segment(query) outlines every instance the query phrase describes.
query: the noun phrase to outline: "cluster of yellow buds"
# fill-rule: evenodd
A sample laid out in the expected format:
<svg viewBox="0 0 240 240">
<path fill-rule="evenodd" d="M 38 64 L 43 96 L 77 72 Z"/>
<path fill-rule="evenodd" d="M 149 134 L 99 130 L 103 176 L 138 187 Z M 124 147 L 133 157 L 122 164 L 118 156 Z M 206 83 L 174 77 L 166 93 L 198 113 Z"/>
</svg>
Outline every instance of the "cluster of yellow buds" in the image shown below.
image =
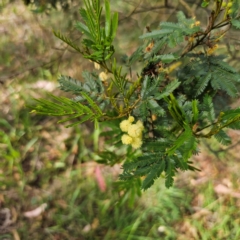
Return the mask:
<svg viewBox="0 0 240 240">
<path fill-rule="evenodd" d="M 213 45 L 212 47 L 207 50 L 207 55 L 211 55 L 218 47 L 218 44 Z"/>
<path fill-rule="evenodd" d="M 233 10 L 232 9 L 233 4 L 232 0 L 230 0 L 230 2 L 229 0 L 227 4 L 227 2 L 222 2 L 222 7 L 226 9 L 225 17 L 223 18 L 225 18 L 227 14 L 231 14 Z"/>
<path fill-rule="evenodd" d="M 233 4 L 232 1 L 227 2 L 229 3 L 225 2 L 222 2 L 222 7 L 224 7 L 231 8 Z"/>
<path fill-rule="evenodd" d="M 142 143 L 142 133 L 144 129 L 143 123 L 139 120 L 134 124 L 133 125 L 134 120 L 135 120 L 133 116 L 128 116 L 130 117 L 126 120 L 123 120 L 120 124 L 120 128 L 122 131 L 128 133 L 123 135 L 121 139 L 123 144 L 130 145 L 134 148 L 137 149 L 141 147 Z"/>
</svg>

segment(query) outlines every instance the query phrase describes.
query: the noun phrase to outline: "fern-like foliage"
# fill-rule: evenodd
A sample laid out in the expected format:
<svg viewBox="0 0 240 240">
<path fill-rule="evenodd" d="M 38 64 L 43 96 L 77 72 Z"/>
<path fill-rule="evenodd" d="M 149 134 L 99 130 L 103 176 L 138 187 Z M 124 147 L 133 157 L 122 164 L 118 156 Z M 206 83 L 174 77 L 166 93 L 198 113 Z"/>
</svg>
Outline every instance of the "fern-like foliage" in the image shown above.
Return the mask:
<svg viewBox="0 0 240 240">
<path fill-rule="evenodd" d="M 119 176 L 123 180 L 128 180 L 126 179 L 142 176 L 146 176 L 142 184 L 142 189 L 147 190 L 145 189 L 149 188 L 160 175 L 165 172 L 165 176 L 166 178 L 165 183 L 166 187 L 171 187 L 173 183 L 173 178 L 178 170 L 178 169 L 185 170 L 197 170 L 191 166 L 190 162 L 188 162 L 189 156 L 185 154 L 184 150 L 189 150 L 188 153 L 196 150 L 197 145 L 194 139 L 189 138 L 191 131 L 186 131 L 180 136 L 176 140 L 163 139 L 159 141 L 149 141 L 145 143 L 143 147 L 143 151 L 147 151 L 142 154 L 143 155 L 130 162 L 126 162 L 123 166 L 124 172 Z M 182 147 L 180 150 L 180 146 Z"/>
<path fill-rule="evenodd" d="M 127 74 L 122 75 L 122 67 L 117 67 L 116 60 L 115 58 L 112 65 L 112 72 L 114 76 L 114 78 L 112 78 L 112 81 L 114 85 L 115 85 L 117 89 L 121 94 L 123 96 L 125 95 L 125 91 L 127 86 L 127 81 L 126 76 Z"/>
<path fill-rule="evenodd" d="M 179 170 L 197 170 L 190 160 L 192 156 L 199 153 L 198 145 L 201 139 L 215 137 L 220 144 L 228 145 L 231 141 L 225 130 L 227 128 L 240 129 L 240 109 L 230 109 L 226 101 L 222 105 L 218 104 L 218 97 L 224 95 L 228 99 L 237 97 L 240 80 L 240 73 L 227 63 L 227 56 L 215 54 L 220 40 L 227 30 L 221 31 L 224 26 L 239 28 L 239 0 L 227 5 L 220 1 L 214 1 L 213 8 L 208 18 L 208 23 L 207 27 L 200 27 L 201 23 L 193 19 L 188 19 L 181 11 L 177 15 L 177 23 L 169 22 L 161 22 L 158 30 L 151 30 L 139 37 L 144 41 L 131 56 L 125 56 L 124 60 L 126 68 L 132 70 L 137 62 L 142 66 L 140 72 L 132 75 L 123 68 L 113 56 L 114 50 L 113 41 L 117 31 L 118 13 L 111 14 L 109 0 L 104 0 L 105 18 L 103 22 L 101 0 L 84 0 L 85 6 L 79 10 L 83 20 L 75 25 L 84 35 L 80 47 L 67 37 L 55 32 L 55 35 L 88 59 L 92 60 L 101 70 L 100 76 L 106 76 L 100 79 L 96 73 L 83 72 L 83 80 L 79 81 L 67 76 L 60 76 L 58 80 L 60 85 L 60 89 L 73 94 L 73 99 L 61 97 L 50 96 L 50 100 L 36 98 L 37 104 L 30 107 L 38 114 L 66 117 L 58 122 L 74 121 L 70 126 L 87 121 L 101 122 L 103 131 L 101 135 L 106 139 L 105 145 L 114 145 L 98 153 L 98 163 L 112 165 L 123 162 L 123 172 L 120 176 L 119 189 L 124 189 L 133 185 L 131 194 L 138 191 L 141 183 L 144 190 L 152 186 L 157 178 L 164 175 L 166 187 L 171 187 Z M 127 145 L 125 154 L 119 154 L 115 149 L 122 148 L 123 144 Z M 210 1 L 203 1 L 202 7 L 211 6 Z"/>
<path fill-rule="evenodd" d="M 56 116 L 63 116 L 67 117 L 63 119 L 58 122 L 60 123 L 66 122 L 75 119 L 77 121 L 73 123 L 66 126 L 66 127 L 70 127 L 75 125 L 80 124 L 89 120 L 94 121 L 95 125 L 99 119 L 103 116 L 103 114 L 101 110 L 97 104 L 84 92 L 81 92 L 82 97 L 85 99 L 87 104 L 84 105 L 64 97 L 58 97 L 51 95 L 52 101 L 44 99 L 35 99 L 38 104 L 34 106 L 28 106 L 34 110 L 32 112 L 43 115 Z"/>
<path fill-rule="evenodd" d="M 104 90 L 105 90 L 101 80 L 100 80 L 98 76 L 95 75 L 85 71 L 82 74 L 82 75 L 85 81 L 81 82 L 68 76 L 65 76 L 61 75 L 58 79 L 58 81 L 60 85 L 60 89 L 66 92 L 70 92 L 77 96 L 73 99 L 73 100 L 77 102 L 82 102 L 83 104 L 86 100 L 86 98 L 80 93 L 84 93 L 83 92 L 91 98 L 94 102 L 98 104 L 99 107 L 103 110 L 107 107 L 110 102 L 108 98 L 105 97 L 105 95 Z"/>
<path fill-rule="evenodd" d="M 184 36 L 193 34 L 199 31 L 201 29 L 197 26 L 193 26 L 195 20 L 191 19 L 187 19 L 183 13 L 184 12 L 178 12 L 177 16 L 178 18 L 178 23 L 166 22 L 164 22 L 160 23 L 160 30 L 155 30 L 149 33 L 144 34 L 139 38 L 143 39 L 147 39 L 151 38 L 154 39 L 158 39 L 158 46 L 153 49 L 153 53 L 155 53 L 155 51 L 159 49 L 159 45 L 166 44 L 169 46 L 167 47 L 173 48 L 184 41 Z"/>
<path fill-rule="evenodd" d="M 58 81 L 60 85 L 60 89 L 66 92 L 72 92 L 73 94 L 77 94 L 82 91 L 83 91 L 83 87 L 81 82 L 68 76 L 65 76 L 61 75 L 58 79 Z"/>
<path fill-rule="evenodd" d="M 218 91 L 222 91 L 226 92 L 229 96 L 233 97 L 237 97 L 237 89 L 236 84 L 240 82 L 240 74 L 234 69 L 225 62 L 224 61 L 225 56 L 207 56 L 203 54 L 190 54 L 187 56 L 192 58 L 190 62 L 178 72 L 178 77 L 183 82 L 184 88 L 184 93 L 189 96 L 193 96 L 197 97 L 207 90 L 214 94 Z"/>
<path fill-rule="evenodd" d="M 73 41 L 59 32 L 53 31 L 54 35 L 60 39 L 68 45 L 70 46 L 78 52 L 82 54 L 83 53 L 79 47 L 75 44 L 74 45 Z"/>
<path fill-rule="evenodd" d="M 82 33 L 87 36 L 82 42 L 83 45 L 82 50 L 78 46 L 74 44 L 72 40 L 60 33 L 54 31 L 54 35 L 66 43 L 80 53 L 86 58 L 98 62 L 103 62 L 106 60 L 110 59 L 114 52 L 114 48 L 112 44 L 116 34 L 118 23 L 118 14 L 115 12 L 111 18 L 111 12 L 109 0 L 105 0 L 105 26 L 101 27 L 101 21 L 102 7 L 100 4 L 100 0 L 92 1 L 88 0 L 84 0 L 85 8 L 80 8 L 80 14 L 85 23 L 77 22 L 75 26 Z"/>
<path fill-rule="evenodd" d="M 180 83 L 178 80 L 174 80 L 168 85 L 162 89 L 160 87 L 162 82 L 164 78 L 163 75 L 160 75 L 156 78 L 150 78 L 149 76 L 145 76 L 145 77 L 142 83 L 142 87 L 140 95 L 140 99 L 139 104 L 137 109 L 135 110 L 137 115 L 139 115 L 141 119 L 146 120 L 146 119 L 149 114 L 149 113 L 154 114 L 158 116 L 164 116 L 166 110 L 160 105 L 164 102 L 159 100 L 162 100 L 168 96 L 178 87 Z"/>
<path fill-rule="evenodd" d="M 84 57 L 95 61 L 104 61 L 108 59 L 112 56 L 114 52 L 114 48 L 112 42 L 116 34 L 118 22 L 118 14 L 114 13 L 112 19 L 111 16 L 110 4 L 108 0 L 105 0 L 105 26 L 101 28 L 101 18 L 102 8 L 100 4 L 100 0 L 96 0 L 91 3 L 90 0 L 84 0 L 85 8 L 80 8 L 80 13 L 85 23 L 86 24 L 79 22 L 76 24 L 76 28 L 85 34 L 89 38 L 85 38 L 82 42 L 87 50 L 86 53 L 88 54 L 84 54 Z"/>
<path fill-rule="evenodd" d="M 219 131 L 219 132 L 214 135 L 214 136 L 217 140 L 218 142 L 224 145 L 228 145 L 232 142 L 230 137 L 222 130 Z"/>
<path fill-rule="evenodd" d="M 230 14 L 231 18 L 231 22 L 234 22 L 236 23 L 231 23 L 234 24 L 232 25 L 236 27 L 237 26 L 233 25 L 237 23 L 235 21 L 238 20 L 239 20 L 239 16 L 240 2 L 239 0 L 236 0 L 231 3 L 233 3 L 232 5 Z"/>
<path fill-rule="evenodd" d="M 231 22 L 234 27 L 238 29 L 240 29 L 240 21 L 235 19 L 234 18 Z"/>
</svg>

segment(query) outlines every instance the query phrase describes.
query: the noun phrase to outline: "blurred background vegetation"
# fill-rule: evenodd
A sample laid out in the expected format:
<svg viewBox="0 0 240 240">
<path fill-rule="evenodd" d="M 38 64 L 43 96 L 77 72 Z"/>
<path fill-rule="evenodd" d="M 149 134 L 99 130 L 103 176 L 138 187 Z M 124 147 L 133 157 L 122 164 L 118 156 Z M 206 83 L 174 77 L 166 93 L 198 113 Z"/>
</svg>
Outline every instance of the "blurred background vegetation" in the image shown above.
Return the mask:
<svg viewBox="0 0 240 240">
<path fill-rule="evenodd" d="M 234 240 L 240 239 L 240 174 L 239 142 L 240 132 L 236 130 L 228 131 L 234 143 L 229 147 L 220 146 L 213 140 L 201 143 L 201 154 L 193 159 L 202 171 L 193 173 L 186 172 L 179 175 L 174 188 L 165 189 L 163 180 L 158 180 L 152 188 L 142 193 L 141 197 L 122 191 L 121 186 L 115 183 L 122 166 L 107 167 L 96 163 L 96 152 L 101 151 L 105 140 L 90 123 L 68 129 L 57 123 L 58 119 L 45 116 L 34 116 L 25 106 L 32 103 L 32 98 L 45 97 L 47 93 L 64 94 L 58 88 L 57 78 L 60 73 L 82 80 L 82 70 L 93 70 L 93 64 L 85 60 L 53 35 L 52 30 L 60 31 L 77 42 L 81 40 L 81 34 L 75 30 L 74 24 L 80 18 L 78 12 L 84 1 L 77 0 L 24 0 L 1 0 L 0 5 L 0 158 L 0 239 L 29 240 L 47 239 L 56 240 L 109 239 L 124 240 L 173 239 Z M 174 21 L 176 12 L 182 10 L 189 17 L 197 17 L 203 24 L 207 22 L 209 9 L 200 9 L 201 1 L 170 1 L 166 0 L 116 1 L 111 0 L 113 11 L 118 11 L 120 15 L 119 28 L 116 41 L 117 57 L 120 62 L 125 54 L 130 55 L 141 42 L 138 37 L 145 31 L 147 26 L 153 29 L 157 27 L 160 21 Z M 234 30 L 222 41 L 218 50 L 229 55 L 228 61 L 239 70 L 239 35 Z M 236 107 L 240 103 L 237 98 L 232 104 Z M 222 95 L 221 101 L 226 104 L 226 99 Z"/>
</svg>

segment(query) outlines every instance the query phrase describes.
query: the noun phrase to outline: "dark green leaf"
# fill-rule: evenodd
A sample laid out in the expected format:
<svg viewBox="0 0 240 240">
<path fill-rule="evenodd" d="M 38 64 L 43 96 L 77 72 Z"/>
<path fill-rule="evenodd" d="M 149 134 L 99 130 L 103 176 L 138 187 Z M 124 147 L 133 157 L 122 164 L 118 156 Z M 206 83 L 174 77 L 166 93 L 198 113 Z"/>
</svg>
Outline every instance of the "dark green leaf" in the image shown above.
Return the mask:
<svg viewBox="0 0 240 240">
<path fill-rule="evenodd" d="M 110 5 L 109 0 L 105 0 L 105 34 L 107 38 L 109 38 L 111 33 L 111 18 Z"/>
</svg>

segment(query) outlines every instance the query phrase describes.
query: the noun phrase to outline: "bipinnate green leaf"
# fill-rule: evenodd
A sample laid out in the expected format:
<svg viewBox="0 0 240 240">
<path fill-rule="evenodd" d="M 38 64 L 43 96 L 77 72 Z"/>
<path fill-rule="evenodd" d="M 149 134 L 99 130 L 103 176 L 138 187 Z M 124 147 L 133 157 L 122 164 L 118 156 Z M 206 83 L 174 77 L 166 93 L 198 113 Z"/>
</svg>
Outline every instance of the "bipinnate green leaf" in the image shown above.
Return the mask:
<svg viewBox="0 0 240 240">
<path fill-rule="evenodd" d="M 232 24 L 235 28 L 240 29 L 240 20 L 234 19 L 232 19 L 231 22 Z"/>
<path fill-rule="evenodd" d="M 180 86 L 181 82 L 179 81 L 177 80 L 179 79 L 176 79 L 172 81 L 168 84 L 167 85 L 162 91 L 163 92 L 157 93 L 154 95 L 154 97 L 157 101 L 158 100 L 162 99 L 168 96 L 176 89 Z"/>
<path fill-rule="evenodd" d="M 166 54 L 164 55 L 160 55 L 155 58 L 158 59 L 162 61 L 164 63 L 170 63 L 178 59 L 178 56 L 177 56 L 173 54 Z"/>
<path fill-rule="evenodd" d="M 64 122 L 75 119 L 77 121 L 74 123 L 66 126 L 66 127 L 70 127 L 84 122 L 89 120 L 94 121 L 102 116 L 103 114 L 101 110 L 97 105 L 97 104 L 90 99 L 90 97 L 88 97 L 86 93 L 82 92 L 82 94 L 89 104 L 89 106 L 80 103 L 64 97 L 58 97 L 53 95 L 49 95 L 52 100 L 40 99 L 35 99 L 35 100 L 38 104 L 34 106 L 29 106 L 29 107 L 34 110 L 31 111 L 37 114 L 53 116 L 65 116 L 66 118 L 62 120 L 58 121 L 60 122 Z M 79 119 L 80 116 L 80 121 Z"/>
<path fill-rule="evenodd" d="M 228 145 L 232 143 L 230 142 L 232 142 L 230 137 L 222 130 L 221 130 L 216 134 L 214 136 L 217 140 L 218 142 L 224 145 Z"/>
<path fill-rule="evenodd" d="M 174 31 L 171 29 L 162 29 L 160 30 L 155 30 L 151 32 L 146 33 L 141 36 L 140 35 L 140 39 L 156 38 L 163 37 L 168 34 L 172 33 Z"/>
<path fill-rule="evenodd" d="M 202 78 L 201 78 L 196 87 L 197 91 L 196 92 L 196 96 L 199 96 L 206 88 L 207 87 L 210 80 L 212 76 L 211 72 L 210 72 L 205 75 L 207 76 L 205 76 Z"/>
<path fill-rule="evenodd" d="M 141 188 L 144 190 L 148 189 L 150 187 L 154 184 L 154 182 L 158 177 L 159 179 L 159 177 L 164 170 L 165 168 L 165 161 L 163 160 L 161 160 L 160 163 L 154 164 L 151 168 L 150 172 L 149 172 L 144 180 L 143 180 Z"/>
<path fill-rule="evenodd" d="M 172 187 L 174 180 L 173 178 L 175 174 L 175 168 L 174 163 L 175 165 L 175 161 L 170 158 L 169 158 L 167 162 L 166 173 L 165 186 L 168 188 Z"/>
<path fill-rule="evenodd" d="M 212 123 L 215 121 L 215 114 L 214 107 L 212 99 L 213 98 L 208 95 L 204 95 L 202 106 L 202 110 L 201 115 L 206 119 Z"/>
<path fill-rule="evenodd" d="M 232 120 L 239 120 L 240 122 L 240 108 L 236 108 L 238 109 L 233 109 L 225 111 L 222 117 L 222 120 L 229 120 L 227 121 Z"/>
<path fill-rule="evenodd" d="M 174 154 L 175 154 L 176 150 L 183 146 L 185 142 L 187 142 L 192 135 L 192 132 L 190 126 L 186 125 L 185 124 L 185 129 L 183 133 L 176 139 L 172 147 L 165 152 L 167 153 L 169 157 L 170 156 Z"/>
<path fill-rule="evenodd" d="M 66 76 L 60 75 L 58 79 L 58 81 L 60 85 L 60 89 L 66 92 L 71 92 L 75 94 L 81 93 L 79 92 L 83 90 L 83 88 L 82 83 L 79 81 L 68 76 Z"/>
<path fill-rule="evenodd" d="M 82 54 L 83 54 L 83 53 L 79 47 L 72 42 L 72 40 L 71 40 L 67 37 L 63 35 L 59 32 L 53 31 L 54 35 L 58 38 L 62 40 L 62 41 L 66 43 L 78 52 Z"/>
</svg>

